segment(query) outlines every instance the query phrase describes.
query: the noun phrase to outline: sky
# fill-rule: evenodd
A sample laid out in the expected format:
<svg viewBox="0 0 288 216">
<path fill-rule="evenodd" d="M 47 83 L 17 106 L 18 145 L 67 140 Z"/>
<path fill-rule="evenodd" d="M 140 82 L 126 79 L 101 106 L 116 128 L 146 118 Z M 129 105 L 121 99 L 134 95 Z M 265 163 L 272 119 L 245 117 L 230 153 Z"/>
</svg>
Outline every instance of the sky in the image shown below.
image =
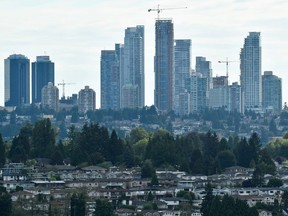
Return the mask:
<svg viewBox="0 0 288 216">
<path fill-rule="evenodd" d="M 96 91 L 96 107 L 100 108 L 100 58 L 101 50 L 107 50 L 114 49 L 115 43 L 124 43 L 124 35 L 126 27 L 133 27 L 137 25 L 145 25 L 145 105 L 152 105 L 154 101 L 154 76 L 153 59 L 155 52 L 155 21 L 157 16 L 156 12 L 147 12 L 151 8 L 157 8 L 157 4 L 162 8 L 175 8 L 170 10 L 163 10 L 160 14 L 160 18 L 172 18 L 174 25 L 174 39 L 192 39 L 192 68 L 195 68 L 195 56 L 203 56 L 212 63 L 213 76 L 226 75 L 226 66 L 217 62 L 227 58 L 234 62 L 229 65 L 229 77 L 230 83 L 239 81 L 240 71 L 239 54 L 244 42 L 244 38 L 252 31 L 261 32 L 262 54 L 262 71 L 273 71 L 273 74 L 282 78 L 283 103 L 288 101 L 288 77 L 286 73 L 288 69 L 288 30 L 287 26 L 288 20 L 287 10 L 288 0 L 159 0 L 44 0 L 0 0 L 0 105 L 4 106 L 4 60 L 12 54 L 22 54 L 28 57 L 32 63 L 36 60 L 36 56 L 49 55 L 51 60 L 55 63 L 55 85 L 63 81 L 74 84 L 65 87 L 66 96 L 70 96 L 88 85 Z M 63 89 L 59 85 L 60 95 Z"/>
</svg>

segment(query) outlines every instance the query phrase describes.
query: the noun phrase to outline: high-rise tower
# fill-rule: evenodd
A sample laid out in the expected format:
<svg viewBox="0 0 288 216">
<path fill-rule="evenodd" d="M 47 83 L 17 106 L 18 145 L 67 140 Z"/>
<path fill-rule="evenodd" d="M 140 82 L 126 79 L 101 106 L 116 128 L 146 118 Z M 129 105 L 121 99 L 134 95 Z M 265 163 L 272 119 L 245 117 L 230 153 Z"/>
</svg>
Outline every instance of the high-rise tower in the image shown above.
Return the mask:
<svg viewBox="0 0 288 216">
<path fill-rule="evenodd" d="M 111 109 L 115 110 L 120 109 L 120 64 L 117 55 L 117 50 L 102 50 L 101 53 L 101 108 L 104 109 Z"/>
<path fill-rule="evenodd" d="M 50 61 L 50 60 L 49 56 L 37 56 L 36 60 L 37 61 L 32 63 L 32 103 L 40 103 L 41 101 L 41 92 L 42 88 L 50 82 L 54 84 L 55 86 L 54 79 L 54 63 Z"/>
<path fill-rule="evenodd" d="M 90 86 L 85 86 L 85 88 L 80 90 L 78 95 L 78 108 L 80 113 L 86 113 L 88 111 L 94 111 L 96 106 L 96 94 L 94 90 L 90 88 L 88 87 Z"/>
<path fill-rule="evenodd" d="M 59 111 L 59 89 L 55 86 L 54 86 L 52 82 L 49 82 L 47 85 L 43 86 L 42 90 L 41 88 L 41 104 L 43 108 L 47 108 L 51 109 L 55 111 Z"/>
<path fill-rule="evenodd" d="M 189 80 L 191 65 L 190 67 L 191 55 L 191 40 L 175 40 L 174 61 L 174 74 L 175 72 L 174 79 L 174 111 L 178 114 L 182 115 L 189 114 L 190 110 L 189 112 L 189 96 L 188 87 L 187 85 Z"/>
<path fill-rule="evenodd" d="M 263 107 L 268 109 L 272 109 L 272 111 L 276 113 L 280 113 L 282 109 L 282 79 L 274 75 L 272 71 L 264 71 L 264 75 L 262 77 L 262 81 L 263 95 L 262 93 L 263 99 Z"/>
<path fill-rule="evenodd" d="M 140 25 L 134 27 L 130 27 L 125 30 L 124 46 L 123 53 L 123 62 L 120 63 L 124 65 L 123 66 L 121 72 L 121 108 L 129 107 L 130 108 L 143 107 L 145 104 L 145 98 L 144 75 L 144 26 Z M 133 102 L 134 103 L 129 103 L 132 101 L 126 98 L 130 96 Z"/>
<path fill-rule="evenodd" d="M 15 55 L 11 55 L 4 61 L 5 69 L 5 106 L 20 106 L 31 103 L 30 102 L 30 61 L 26 56 L 22 55 L 18 55 L 14 54 Z"/>
<path fill-rule="evenodd" d="M 208 91 L 212 88 L 213 84 L 212 83 L 212 73 L 211 62 L 206 60 L 206 58 L 201 56 L 197 56 L 196 59 L 196 63 L 195 67 L 196 73 L 200 73 L 201 74 L 203 78 L 207 78 L 207 82 Z"/>
<path fill-rule="evenodd" d="M 241 81 L 242 93 L 244 100 L 244 109 L 260 108 L 262 105 L 262 89 L 261 66 L 261 47 L 260 32 L 250 32 L 248 36 L 245 39 L 244 45 L 241 50 L 240 57 L 240 66 L 241 74 L 240 79 Z"/>
<path fill-rule="evenodd" d="M 154 101 L 154 105 L 157 107 L 159 111 L 164 112 L 170 112 L 173 108 L 173 101 L 174 69 L 174 29 L 173 24 L 171 19 L 157 19 L 155 26 L 155 42 L 156 40 L 155 47 L 155 55 L 154 62 L 155 80 Z"/>
</svg>

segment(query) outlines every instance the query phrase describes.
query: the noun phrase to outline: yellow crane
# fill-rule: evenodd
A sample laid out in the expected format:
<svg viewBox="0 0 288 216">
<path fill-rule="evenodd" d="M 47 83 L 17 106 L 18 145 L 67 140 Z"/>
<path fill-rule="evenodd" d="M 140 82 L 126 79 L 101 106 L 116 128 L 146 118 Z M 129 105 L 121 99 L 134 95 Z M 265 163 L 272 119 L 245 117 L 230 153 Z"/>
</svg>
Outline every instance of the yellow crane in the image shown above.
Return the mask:
<svg viewBox="0 0 288 216">
<path fill-rule="evenodd" d="M 168 10 L 181 9 L 185 9 L 188 7 L 182 7 L 168 8 L 160 8 L 160 5 L 158 4 L 157 8 L 154 8 L 148 9 L 148 12 L 156 11 L 157 13 L 157 17 L 158 21 L 160 17 L 160 12 L 162 12 L 164 10 Z"/>
<path fill-rule="evenodd" d="M 225 61 L 218 61 L 218 63 L 225 63 L 226 65 L 226 75 L 228 80 L 228 77 L 229 73 L 228 75 L 229 69 L 229 64 L 235 62 L 239 62 L 237 61 L 232 61 L 228 60 L 228 56 Z"/>
<path fill-rule="evenodd" d="M 62 98 L 65 99 L 65 86 L 68 85 L 72 85 L 76 83 L 65 83 L 63 79 L 62 82 L 63 83 L 58 83 L 58 87 L 60 84 L 62 87 Z"/>
</svg>

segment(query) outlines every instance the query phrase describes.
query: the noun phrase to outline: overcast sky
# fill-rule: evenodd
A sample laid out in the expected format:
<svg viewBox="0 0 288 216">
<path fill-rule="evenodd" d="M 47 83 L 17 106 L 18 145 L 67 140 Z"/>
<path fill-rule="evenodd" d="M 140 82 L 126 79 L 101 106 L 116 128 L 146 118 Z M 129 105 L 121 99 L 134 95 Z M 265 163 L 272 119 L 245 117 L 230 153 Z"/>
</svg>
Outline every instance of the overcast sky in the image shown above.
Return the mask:
<svg viewBox="0 0 288 216">
<path fill-rule="evenodd" d="M 146 11 L 150 8 L 156 8 L 159 3 L 162 8 L 188 7 L 184 9 L 166 10 L 160 14 L 160 18 L 173 18 L 175 39 L 192 39 L 192 66 L 195 67 L 195 56 L 204 56 L 212 62 L 213 76 L 225 75 L 226 68 L 224 64 L 219 64 L 217 60 L 223 60 L 227 57 L 231 60 L 239 61 L 239 54 L 245 38 L 251 31 L 261 31 L 262 45 L 262 73 L 266 70 L 272 70 L 274 74 L 282 78 L 283 94 L 283 103 L 288 100 L 288 29 L 287 0 L 159 0 L 48 0 L 0 0 L 0 105 L 4 105 L 4 59 L 13 54 L 22 54 L 28 57 L 32 63 L 37 56 L 47 54 L 55 64 L 55 84 L 64 81 L 76 84 L 66 86 L 66 95 L 79 92 L 87 84 L 96 91 L 96 107 L 100 108 L 100 54 L 103 49 L 114 49 L 114 43 L 124 43 L 124 34 L 125 28 L 140 25 L 145 25 L 145 48 L 146 104 L 151 106 L 154 102 L 153 94 L 154 88 L 154 80 L 153 61 L 155 41 L 154 29 L 156 13 Z M 239 81 L 240 70 L 238 61 L 229 65 L 230 82 Z M 59 92 L 62 94 L 62 87 Z"/>
</svg>

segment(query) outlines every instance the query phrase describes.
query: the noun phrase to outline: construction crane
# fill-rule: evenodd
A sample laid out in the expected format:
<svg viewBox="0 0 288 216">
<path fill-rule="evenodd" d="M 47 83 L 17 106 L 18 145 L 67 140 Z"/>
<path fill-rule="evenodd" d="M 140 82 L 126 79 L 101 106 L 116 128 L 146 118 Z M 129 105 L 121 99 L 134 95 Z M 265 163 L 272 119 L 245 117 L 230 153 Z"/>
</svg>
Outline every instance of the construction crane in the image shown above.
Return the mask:
<svg viewBox="0 0 288 216">
<path fill-rule="evenodd" d="M 62 90 L 63 88 L 62 93 L 62 98 L 65 99 L 65 86 L 68 85 L 72 85 L 76 83 L 65 83 L 63 79 L 62 82 L 63 83 L 58 83 L 58 87 L 60 85 L 62 85 Z"/>
<path fill-rule="evenodd" d="M 181 9 L 185 9 L 188 7 L 183 7 L 169 8 L 160 8 L 160 5 L 158 4 L 157 8 L 148 9 L 148 12 L 156 11 L 157 13 L 157 17 L 158 21 L 160 17 L 160 12 L 162 12 L 164 10 L 168 10 Z"/>
<path fill-rule="evenodd" d="M 157 26 L 157 22 L 161 21 L 160 20 L 160 12 L 164 11 L 162 10 L 167 10 L 184 9 L 188 7 L 184 7 L 166 8 L 160 8 L 160 6 L 158 3 L 157 8 L 154 8 L 148 9 L 148 12 L 157 12 L 156 31 L 156 48 L 158 53 L 160 53 L 160 48 L 159 43 L 157 46 L 157 41 L 161 40 L 160 39 L 160 28 L 158 24 Z M 157 80 L 158 87 L 156 91 L 161 91 L 161 78 L 160 80 L 161 74 L 161 69 L 160 64 L 161 60 L 158 56 L 157 61 L 157 72 L 158 82 Z M 159 92 L 157 97 L 158 103 L 161 99 L 161 97 Z M 156 104 L 154 105 L 158 106 L 158 104 Z"/>
<path fill-rule="evenodd" d="M 228 60 L 228 59 L 227 57 L 225 61 L 218 61 L 218 63 L 225 63 L 226 65 L 226 75 L 228 80 L 228 77 L 229 73 L 228 75 L 229 69 L 229 64 L 235 62 L 239 62 L 237 61 L 232 61 Z"/>
</svg>

